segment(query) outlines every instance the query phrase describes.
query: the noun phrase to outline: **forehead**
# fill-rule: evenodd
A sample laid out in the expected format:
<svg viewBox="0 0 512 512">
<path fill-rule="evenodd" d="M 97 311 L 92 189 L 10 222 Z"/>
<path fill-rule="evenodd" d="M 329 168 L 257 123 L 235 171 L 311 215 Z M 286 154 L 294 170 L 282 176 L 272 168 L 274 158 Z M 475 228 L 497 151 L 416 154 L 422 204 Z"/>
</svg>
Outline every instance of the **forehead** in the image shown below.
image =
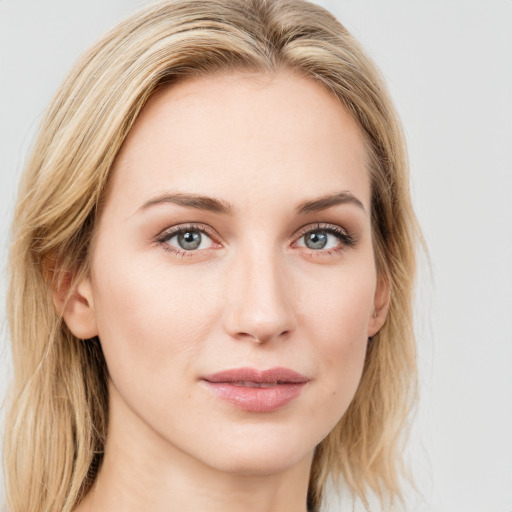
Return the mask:
<svg viewBox="0 0 512 512">
<path fill-rule="evenodd" d="M 360 197 L 362 202 L 369 205 L 369 185 L 364 138 L 359 127 L 342 103 L 319 82 L 288 72 L 283 72 L 273 76 L 243 73 L 227 73 L 191 79 L 161 89 L 151 97 L 133 126 L 115 162 L 110 192 L 120 189 L 127 193 L 136 188 L 138 194 L 150 195 L 170 188 L 223 197 L 235 203 L 238 196 L 249 191 L 254 195 L 277 196 L 283 193 L 308 196 L 325 194 L 337 190 L 349 190 Z"/>
</svg>

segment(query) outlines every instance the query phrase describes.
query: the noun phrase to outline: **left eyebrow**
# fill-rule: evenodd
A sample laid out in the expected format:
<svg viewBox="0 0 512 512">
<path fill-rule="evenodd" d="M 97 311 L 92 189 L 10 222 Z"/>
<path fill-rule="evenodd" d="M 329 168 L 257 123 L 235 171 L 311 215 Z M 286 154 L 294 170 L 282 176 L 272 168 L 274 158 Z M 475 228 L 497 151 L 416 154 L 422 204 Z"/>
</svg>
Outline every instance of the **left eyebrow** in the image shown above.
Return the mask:
<svg viewBox="0 0 512 512">
<path fill-rule="evenodd" d="M 144 210 L 156 205 L 168 203 L 173 203 L 185 207 L 209 211 L 215 213 L 225 215 L 233 215 L 234 209 L 228 202 L 218 199 L 206 196 L 194 194 L 176 193 L 168 193 L 150 200 L 143 204 L 139 210 Z"/>
<path fill-rule="evenodd" d="M 349 191 L 344 191 L 337 194 L 328 195 L 312 200 L 307 200 L 299 204 L 296 211 L 300 214 L 305 214 L 313 212 L 317 212 L 325 210 L 337 205 L 344 204 L 352 204 L 360 208 L 365 212 L 364 204 Z"/>
</svg>

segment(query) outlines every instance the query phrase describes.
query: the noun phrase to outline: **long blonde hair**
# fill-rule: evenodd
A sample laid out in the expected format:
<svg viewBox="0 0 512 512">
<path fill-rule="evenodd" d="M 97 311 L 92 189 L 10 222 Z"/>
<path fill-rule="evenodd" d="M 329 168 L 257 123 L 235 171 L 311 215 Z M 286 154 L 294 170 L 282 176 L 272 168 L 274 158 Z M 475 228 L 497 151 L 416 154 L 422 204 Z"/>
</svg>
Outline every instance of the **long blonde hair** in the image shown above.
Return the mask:
<svg viewBox="0 0 512 512">
<path fill-rule="evenodd" d="M 400 126 L 378 71 L 346 29 L 324 8 L 299 0 L 173 0 L 156 3 L 121 23 L 82 56 L 58 92 L 49 109 L 24 174 L 15 215 L 10 264 L 11 278 L 8 299 L 8 309 L 14 366 L 10 408 L 7 415 L 4 460 L 8 506 L 12 512 L 71 512 L 91 488 L 101 462 L 108 424 L 107 369 L 98 340 L 81 341 L 70 333 L 53 304 L 52 293 L 64 283 L 75 283 L 88 272 L 89 248 L 98 209 L 114 159 L 141 109 L 157 87 L 195 76 L 239 68 L 272 74 L 287 68 L 320 82 L 347 107 L 365 134 L 372 187 L 372 219 L 376 261 L 380 278 L 388 282 L 392 294 L 386 325 L 369 343 L 362 379 L 354 400 L 333 431 L 317 447 L 312 467 L 308 497 L 311 510 L 319 507 L 327 479 L 342 480 L 365 502 L 370 491 L 382 498 L 400 497 L 399 482 L 402 432 L 415 395 L 416 359 L 412 322 L 412 296 L 415 266 L 415 247 L 419 235 L 410 202 L 406 155 Z"/>
</svg>

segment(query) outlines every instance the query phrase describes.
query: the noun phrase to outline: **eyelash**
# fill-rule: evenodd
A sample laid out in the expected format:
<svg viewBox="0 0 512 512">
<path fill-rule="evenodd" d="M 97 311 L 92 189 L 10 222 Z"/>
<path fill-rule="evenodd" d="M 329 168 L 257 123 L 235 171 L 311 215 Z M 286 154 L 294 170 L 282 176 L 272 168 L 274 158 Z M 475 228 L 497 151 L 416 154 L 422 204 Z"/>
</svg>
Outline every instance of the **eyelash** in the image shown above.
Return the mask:
<svg viewBox="0 0 512 512">
<path fill-rule="evenodd" d="M 332 235 L 336 237 L 340 243 L 340 245 L 331 249 L 322 249 L 318 250 L 308 249 L 312 255 L 330 255 L 336 253 L 345 249 L 354 247 L 356 243 L 354 235 L 337 225 L 321 223 L 316 223 L 318 224 L 306 226 L 299 231 L 294 243 L 303 238 L 306 234 L 317 231 L 321 231 Z M 305 250 L 308 250 L 306 246 Z"/>
<path fill-rule="evenodd" d="M 190 231 L 199 232 L 208 236 L 214 244 L 220 244 L 217 237 L 214 232 L 209 226 L 202 224 L 186 224 L 171 227 L 158 235 L 156 242 L 166 251 L 182 257 L 193 257 L 199 252 L 206 249 L 186 250 L 181 250 L 176 247 L 169 244 L 168 240 L 174 236 Z M 344 229 L 336 225 L 330 224 L 319 223 L 314 225 L 307 225 L 299 231 L 292 245 L 309 233 L 317 231 L 321 231 L 335 236 L 339 240 L 340 245 L 331 249 L 320 249 L 316 250 L 300 246 L 315 255 L 330 255 L 345 249 L 354 247 L 356 243 L 355 237 L 350 233 Z"/>
<path fill-rule="evenodd" d="M 186 257 L 192 257 L 202 250 L 181 250 L 176 247 L 172 246 L 167 241 L 174 236 L 190 231 L 199 232 L 208 236 L 214 244 L 219 244 L 213 230 L 206 225 L 202 224 L 183 224 L 178 226 L 174 226 L 162 232 L 156 239 L 157 243 L 161 245 L 164 250 L 179 256 Z"/>
</svg>

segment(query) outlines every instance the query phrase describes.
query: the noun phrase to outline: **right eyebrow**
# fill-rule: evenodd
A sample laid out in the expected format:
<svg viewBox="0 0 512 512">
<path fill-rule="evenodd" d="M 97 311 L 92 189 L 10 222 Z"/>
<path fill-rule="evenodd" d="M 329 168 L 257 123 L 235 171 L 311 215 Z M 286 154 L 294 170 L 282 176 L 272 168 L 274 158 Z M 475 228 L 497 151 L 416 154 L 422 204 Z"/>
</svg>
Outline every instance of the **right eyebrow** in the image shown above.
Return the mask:
<svg viewBox="0 0 512 512">
<path fill-rule="evenodd" d="M 222 200 L 206 196 L 194 194 L 176 193 L 167 193 L 149 200 L 140 207 L 139 211 L 147 209 L 153 206 L 168 203 L 172 203 L 181 206 L 203 210 L 225 215 L 233 215 L 234 211 L 233 207 L 229 202 Z"/>
<path fill-rule="evenodd" d="M 334 206 L 341 204 L 351 204 L 356 206 L 365 212 L 365 209 L 363 203 L 349 191 L 343 191 L 336 194 L 323 196 L 319 198 L 302 202 L 297 209 L 298 213 L 303 214 L 326 210 Z"/>
</svg>

